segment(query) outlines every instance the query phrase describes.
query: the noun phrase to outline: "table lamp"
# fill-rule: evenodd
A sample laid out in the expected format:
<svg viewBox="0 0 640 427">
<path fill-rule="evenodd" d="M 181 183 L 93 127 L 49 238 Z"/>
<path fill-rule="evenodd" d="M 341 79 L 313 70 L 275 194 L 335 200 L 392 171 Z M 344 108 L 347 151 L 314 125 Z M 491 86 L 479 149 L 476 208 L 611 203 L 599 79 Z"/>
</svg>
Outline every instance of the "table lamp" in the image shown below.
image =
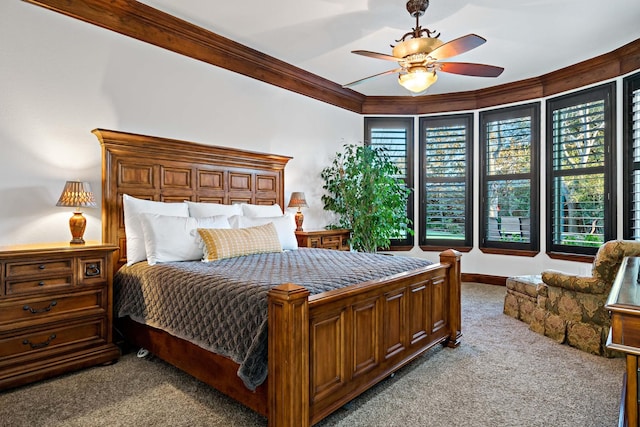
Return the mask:
<svg viewBox="0 0 640 427">
<path fill-rule="evenodd" d="M 305 196 L 303 192 L 292 192 L 288 206 L 290 208 L 297 207 L 298 209 L 295 215 L 296 231 L 301 231 L 303 230 L 302 226 L 304 217 L 301 211 L 301 207 L 308 207 L 307 203 L 305 199 Z"/>
<path fill-rule="evenodd" d="M 67 207 L 75 207 L 73 216 L 69 219 L 69 224 L 72 237 L 71 244 L 85 244 L 83 236 L 86 226 L 86 219 L 79 208 L 84 207 L 97 207 L 95 200 L 94 195 L 88 182 L 72 181 L 67 181 L 56 206 Z"/>
</svg>

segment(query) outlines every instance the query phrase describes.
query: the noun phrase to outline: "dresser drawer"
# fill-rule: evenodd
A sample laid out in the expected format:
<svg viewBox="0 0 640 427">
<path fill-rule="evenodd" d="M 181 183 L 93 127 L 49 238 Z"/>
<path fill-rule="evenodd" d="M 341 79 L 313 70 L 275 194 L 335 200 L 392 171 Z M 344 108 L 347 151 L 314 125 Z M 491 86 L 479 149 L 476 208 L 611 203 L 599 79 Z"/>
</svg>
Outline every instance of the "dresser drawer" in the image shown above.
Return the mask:
<svg viewBox="0 0 640 427">
<path fill-rule="evenodd" d="M 55 277 L 41 278 L 35 278 L 24 280 L 6 281 L 6 294 L 9 296 L 15 294 L 38 292 L 61 289 L 72 287 L 73 276 L 70 274 Z"/>
<path fill-rule="evenodd" d="M 62 323 L 39 329 L 28 329 L 21 333 L 0 339 L 0 369 L 6 364 L 17 358 L 26 361 L 32 357 L 41 357 L 77 350 L 84 347 L 98 345 L 106 342 L 106 318 L 96 318 L 91 320 Z"/>
<path fill-rule="evenodd" d="M 100 284 L 105 282 L 107 277 L 107 271 L 105 267 L 107 264 L 107 259 L 103 257 L 101 258 L 81 258 L 78 260 L 79 266 L 78 285 L 85 285 Z"/>
<path fill-rule="evenodd" d="M 24 298 L 19 301 L 0 303 L 0 333 L 20 326 L 26 324 L 34 323 L 35 324 L 49 321 L 58 316 L 67 315 L 82 315 L 106 313 L 104 308 L 106 305 L 105 294 L 101 288 L 89 291 L 72 293 L 64 295 L 28 298 Z"/>
<path fill-rule="evenodd" d="M 73 270 L 73 261 L 72 257 L 67 259 L 51 260 L 20 262 L 10 262 L 6 263 L 5 272 L 6 270 L 5 277 L 8 279 L 19 276 L 31 276 L 33 275 L 45 277 L 53 274 L 58 275 L 72 274 Z"/>
</svg>

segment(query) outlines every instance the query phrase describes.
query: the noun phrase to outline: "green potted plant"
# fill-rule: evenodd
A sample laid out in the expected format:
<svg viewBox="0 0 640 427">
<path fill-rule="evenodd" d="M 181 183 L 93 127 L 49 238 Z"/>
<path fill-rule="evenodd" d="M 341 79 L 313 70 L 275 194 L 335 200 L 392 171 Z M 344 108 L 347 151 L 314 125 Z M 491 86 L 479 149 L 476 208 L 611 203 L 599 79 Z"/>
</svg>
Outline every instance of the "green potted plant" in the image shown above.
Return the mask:
<svg viewBox="0 0 640 427">
<path fill-rule="evenodd" d="M 390 240 L 405 232 L 412 234 L 411 223 L 406 214 L 407 200 L 411 191 L 405 184 L 403 180 L 398 178 L 400 172 L 397 166 L 392 162 L 385 149 L 361 144 L 344 144 L 344 152 L 338 152 L 330 166 L 325 167 L 320 174 L 324 182 L 323 188 L 326 192 L 322 197 L 324 209 L 336 213 L 339 223 L 328 226 L 334 228 L 346 228 L 352 231 L 350 243 L 354 250 L 366 252 L 374 252 L 379 249 L 387 249 L 390 245 Z"/>
</svg>

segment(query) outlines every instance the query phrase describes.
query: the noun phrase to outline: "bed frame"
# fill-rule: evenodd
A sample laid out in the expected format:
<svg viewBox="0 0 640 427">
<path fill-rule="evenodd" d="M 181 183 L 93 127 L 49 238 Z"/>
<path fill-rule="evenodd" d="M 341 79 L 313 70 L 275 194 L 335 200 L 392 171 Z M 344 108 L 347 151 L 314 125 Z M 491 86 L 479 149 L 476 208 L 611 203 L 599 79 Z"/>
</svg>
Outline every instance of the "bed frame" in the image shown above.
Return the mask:
<svg viewBox="0 0 640 427">
<path fill-rule="evenodd" d="M 118 331 L 133 345 L 145 348 L 158 357 L 205 382 L 268 418 L 270 427 L 306 427 L 314 424 L 439 343 L 454 347 L 458 346 L 461 335 L 460 287 L 460 254 L 452 249 L 440 254 L 440 264 L 311 296 L 305 288 L 292 284 L 281 284 L 269 292 L 268 379 L 254 391 L 248 390 L 236 374 L 239 366 L 232 361 L 157 329 L 126 319 L 117 321 Z M 144 199 L 169 202 L 191 201 L 225 203 L 243 202 L 284 205 L 284 168 L 290 157 L 211 146 L 176 140 L 98 129 L 94 133 L 102 145 L 102 210 L 103 242 L 119 245 L 116 268 L 125 264 L 126 258 L 122 195 L 127 194 Z"/>
</svg>

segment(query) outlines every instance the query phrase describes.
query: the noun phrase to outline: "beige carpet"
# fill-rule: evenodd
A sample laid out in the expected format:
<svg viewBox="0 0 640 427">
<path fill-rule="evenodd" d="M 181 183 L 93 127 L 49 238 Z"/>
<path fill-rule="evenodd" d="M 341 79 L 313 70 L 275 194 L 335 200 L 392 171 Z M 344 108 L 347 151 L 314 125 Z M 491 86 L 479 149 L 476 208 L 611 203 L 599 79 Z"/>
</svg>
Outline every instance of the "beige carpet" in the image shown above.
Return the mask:
<svg viewBox="0 0 640 427">
<path fill-rule="evenodd" d="M 454 349 L 438 347 L 321 422 L 317 426 L 385 426 L 528 426 L 616 426 L 624 365 L 623 359 L 607 359 L 586 354 L 529 331 L 525 324 L 502 314 L 502 303 L 505 287 L 465 283 L 463 287 L 463 335 L 461 347 Z M 113 366 L 93 368 L 54 379 L 0 393 L 0 426 L 155 426 L 211 426 L 266 427 L 266 420 L 201 383 L 156 359 L 140 360 L 130 353 Z"/>
</svg>

